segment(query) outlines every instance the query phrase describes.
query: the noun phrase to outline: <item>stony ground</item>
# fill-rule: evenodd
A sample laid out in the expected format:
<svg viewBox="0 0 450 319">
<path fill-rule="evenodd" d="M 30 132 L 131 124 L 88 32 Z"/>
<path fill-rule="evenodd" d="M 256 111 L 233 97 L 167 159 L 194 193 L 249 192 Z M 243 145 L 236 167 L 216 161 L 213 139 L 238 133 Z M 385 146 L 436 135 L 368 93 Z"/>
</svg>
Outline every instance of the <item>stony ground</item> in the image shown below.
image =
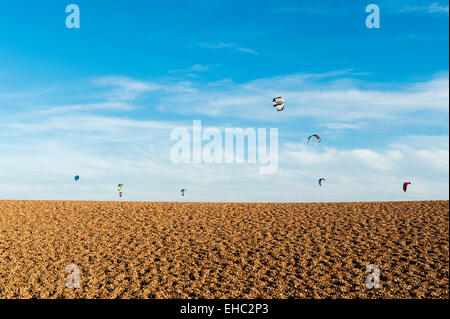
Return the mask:
<svg viewBox="0 0 450 319">
<path fill-rule="evenodd" d="M 351 298 L 449 298 L 449 201 L 360 203 L 286 204 L 172 203 L 37 201 L 0 201 L 0 298 Z M 380 288 L 368 289 L 366 285 L 366 266 L 376 264 L 380 270 Z M 66 279 L 75 277 L 79 268 L 80 289 L 66 288 Z M 76 264 L 67 272 L 67 265 Z"/>
</svg>

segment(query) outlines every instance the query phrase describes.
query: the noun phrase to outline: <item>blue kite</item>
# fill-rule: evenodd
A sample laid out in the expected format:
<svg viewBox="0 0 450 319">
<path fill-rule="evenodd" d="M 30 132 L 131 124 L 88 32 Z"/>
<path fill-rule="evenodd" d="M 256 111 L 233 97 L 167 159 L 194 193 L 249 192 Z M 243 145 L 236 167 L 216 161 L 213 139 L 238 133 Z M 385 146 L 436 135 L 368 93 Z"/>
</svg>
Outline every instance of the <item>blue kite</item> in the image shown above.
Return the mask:
<svg viewBox="0 0 450 319">
<path fill-rule="evenodd" d="M 326 181 L 326 179 L 324 178 L 320 178 L 318 181 L 319 186 L 322 186 L 322 181 Z"/>
</svg>

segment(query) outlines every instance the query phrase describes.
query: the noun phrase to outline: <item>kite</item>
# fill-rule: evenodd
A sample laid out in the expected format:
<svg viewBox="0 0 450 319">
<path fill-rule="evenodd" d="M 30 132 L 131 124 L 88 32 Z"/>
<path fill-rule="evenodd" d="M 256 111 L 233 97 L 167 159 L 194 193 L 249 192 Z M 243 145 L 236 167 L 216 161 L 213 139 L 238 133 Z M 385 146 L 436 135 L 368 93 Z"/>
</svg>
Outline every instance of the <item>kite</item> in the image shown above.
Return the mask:
<svg viewBox="0 0 450 319">
<path fill-rule="evenodd" d="M 185 196 L 185 191 L 188 189 L 183 189 L 185 188 L 181 189 L 181 195 L 184 196 Z"/>
<path fill-rule="evenodd" d="M 407 190 L 408 185 L 412 184 L 410 183 L 412 182 L 405 182 L 403 185 L 403 191 L 406 192 Z"/>
<path fill-rule="evenodd" d="M 274 98 L 273 99 L 273 107 L 276 107 L 277 109 L 277 111 L 283 111 L 285 104 L 284 97 L 276 97 Z"/>
<path fill-rule="evenodd" d="M 74 178 L 75 182 L 76 182 L 80 179 L 79 175 L 76 175 Z"/>
<path fill-rule="evenodd" d="M 118 184 L 118 186 L 119 196 L 122 197 L 122 191 L 121 191 L 123 187 L 123 184 Z"/>
<path fill-rule="evenodd" d="M 312 137 L 316 137 L 317 140 L 320 144 L 321 140 L 320 136 L 316 135 L 318 134 L 314 134 L 308 137 L 308 144 L 309 144 Z"/>
<path fill-rule="evenodd" d="M 324 178 L 320 178 L 318 181 L 319 186 L 322 186 L 322 181 L 326 181 L 326 179 Z"/>
</svg>

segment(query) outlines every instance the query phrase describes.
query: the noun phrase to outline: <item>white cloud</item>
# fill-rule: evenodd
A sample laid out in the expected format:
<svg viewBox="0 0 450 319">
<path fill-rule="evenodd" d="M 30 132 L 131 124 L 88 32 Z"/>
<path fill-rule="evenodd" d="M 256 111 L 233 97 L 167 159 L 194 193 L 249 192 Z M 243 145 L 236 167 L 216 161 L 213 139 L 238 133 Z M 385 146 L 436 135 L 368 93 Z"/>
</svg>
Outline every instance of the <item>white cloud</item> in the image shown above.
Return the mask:
<svg viewBox="0 0 450 319">
<path fill-rule="evenodd" d="M 384 153 L 380 153 L 367 149 L 339 150 L 332 148 L 326 148 L 322 151 L 318 151 L 301 144 L 297 145 L 290 143 L 287 145 L 292 149 L 285 152 L 287 153 L 281 154 L 281 160 L 285 160 L 289 162 L 294 161 L 301 166 L 314 168 L 317 164 L 321 166 L 336 163 L 339 165 L 358 164 L 357 166 L 369 169 L 373 169 L 386 171 L 395 169 L 394 163 L 403 158 L 403 154 L 398 150 L 389 150 Z"/>
<path fill-rule="evenodd" d="M 107 76 L 109 77 L 103 77 L 97 78 L 92 80 L 93 83 L 99 86 L 106 87 L 113 87 L 116 89 L 110 93 L 123 100 L 128 100 L 135 99 L 137 95 L 148 92 L 160 90 L 164 88 L 164 85 L 154 83 L 141 81 L 125 77 Z"/>
<path fill-rule="evenodd" d="M 449 181 L 448 169 L 449 161 L 449 152 L 448 145 L 439 148 L 415 141 L 411 144 L 401 144 L 391 145 L 382 150 L 377 151 L 366 148 L 343 150 L 332 148 L 316 148 L 300 144 L 288 143 L 280 154 L 280 166 L 291 179 L 298 181 L 298 185 L 302 185 L 307 181 L 316 181 L 320 177 L 326 177 L 327 181 L 325 199 L 330 200 L 360 200 L 441 199 L 448 199 Z M 401 186 L 404 181 L 412 181 L 416 188 L 412 187 L 406 194 L 401 191 Z M 424 137 L 423 141 L 442 138 L 441 137 Z M 308 194 L 312 191 L 306 190 Z M 448 140 L 448 136 L 443 137 Z"/>
<path fill-rule="evenodd" d="M 448 77 L 442 77 L 425 82 L 415 83 L 404 85 L 389 85 L 383 84 L 373 85 L 335 77 L 340 73 L 331 73 L 327 75 L 299 74 L 260 79 L 241 84 L 236 84 L 230 81 L 224 82 L 219 86 L 199 86 L 195 94 L 183 93 L 163 97 L 159 103 L 160 109 L 186 114 L 197 114 L 258 119 L 273 119 L 279 121 L 281 114 L 275 118 L 271 106 L 271 99 L 275 96 L 284 96 L 286 100 L 286 107 L 284 113 L 289 114 L 289 118 L 302 117 L 311 117 L 323 120 L 331 120 L 335 123 L 360 121 L 366 119 L 392 119 L 404 116 L 418 111 L 448 113 L 449 103 L 449 84 Z M 164 106 L 177 104 L 180 107 L 168 109 Z"/>
<path fill-rule="evenodd" d="M 229 43 L 219 42 L 217 43 L 200 43 L 197 45 L 204 48 L 213 49 L 224 49 L 226 48 L 234 50 L 235 52 L 239 52 L 246 53 L 254 55 L 259 55 L 259 53 L 252 49 L 244 47 L 242 47 L 235 43 Z"/>
<path fill-rule="evenodd" d="M 206 71 L 210 69 L 210 66 L 203 65 L 201 64 L 195 64 L 191 69 L 194 71 Z"/>
<path fill-rule="evenodd" d="M 63 131 L 70 132 L 93 132 L 107 134 L 125 134 L 127 130 L 132 130 L 136 134 L 135 139 L 136 140 L 145 133 L 137 130 L 170 130 L 176 127 L 185 127 L 180 123 L 176 122 L 164 121 L 138 120 L 114 117 L 110 116 L 76 115 L 67 115 L 65 116 L 55 116 L 47 119 L 36 121 L 21 121 L 6 123 L 1 126 L 7 130 L 14 130 L 15 134 L 28 133 L 55 133 Z"/>
<path fill-rule="evenodd" d="M 369 84 L 342 80 L 350 71 L 341 71 L 324 74 L 296 74 L 256 80 L 240 84 L 227 80 L 205 84 L 172 80 L 146 81 L 120 77 L 101 77 L 95 79 L 97 102 L 49 105 L 35 109 L 31 106 L 16 116 L 0 119 L 0 131 L 6 138 L 0 139 L 2 183 L 0 187 L 1 197 L 43 199 L 117 199 L 114 186 L 120 182 L 126 184 L 126 200 L 178 200 L 179 188 L 189 188 L 189 199 L 201 201 L 344 201 L 365 200 L 448 199 L 448 174 L 449 154 L 448 135 L 440 136 L 416 135 L 408 136 L 382 135 L 387 140 L 376 146 L 354 147 L 348 144 L 330 146 L 331 138 L 319 145 L 292 143 L 298 140 L 299 130 L 284 132 L 280 123 L 280 136 L 294 134 L 296 139 L 287 138 L 279 143 L 279 169 L 275 175 L 259 176 L 258 165 L 243 164 L 191 165 L 175 165 L 170 160 L 169 151 L 174 142 L 169 139 L 171 129 L 178 127 L 190 128 L 193 116 L 207 114 L 213 116 L 220 126 L 231 126 L 224 116 L 240 120 L 261 121 L 255 123 L 278 122 L 306 118 L 317 126 L 337 130 L 363 130 L 374 124 L 369 120 L 375 117 L 396 119 L 391 122 L 396 124 L 407 114 L 417 112 L 437 112 L 446 122 L 448 113 L 448 79 L 444 76 L 428 81 L 406 85 Z M 188 121 L 178 117 L 166 121 L 144 118 L 97 114 L 99 110 L 124 110 L 133 103 L 142 100 L 149 93 L 152 115 L 156 114 L 155 105 L 163 106 L 165 112 L 189 114 Z M 286 97 L 287 105 L 284 112 L 276 113 L 271 106 L 272 97 L 280 94 Z M 401 182 L 411 180 L 414 184 L 406 194 L 401 191 Z M 328 178 L 325 187 L 319 188 L 316 181 L 321 177 Z M 83 177 L 81 183 L 74 185 L 71 180 L 76 173 Z M 77 95 L 84 96 L 82 89 Z M 121 93 L 114 96 L 111 91 Z"/>
<path fill-rule="evenodd" d="M 370 126 L 369 120 L 388 120 L 409 121 L 408 116 L 420 112 L 439 114 L 444 116 L 423 118 L 426 122 L 444 118 L 449 109 L 449 86 L 448 73 L 427 81 L 404 84 L 370 83 L 351 79 L 352 69 L 321 74 L 296 74 L 257 79 L 243 83 L 235 83 L 228 79 L 208 83 L 169 79 L 150 81 L 137 80 L 125 77 L 100 77 L 92 80 L 98 91 L 76 92 L 72 98 L 79 101 L 69 104 L 51 104 L 40 106 L 34 106 L 32 110 L 38 109 L 42 113 L 87 112 L 98 110 L 129 111 L 145 107 L 165 113 L 187 114 L 200 116 L 204 115 L 217 118 L 232 118 L 282 122 L 294 119 L 309 118 L 317 122 L 318 126 L 326 127 L 333 130 L 358 129 Z M 285 111 L 274 116 L 271 100 L 275 96 L 284 96 L 286 100 Z M 198 64 L 190 68 L 199 72 L 206 70 L 212 66 Z M 94 98 L 99 102 L 91 102 Z"/>
<path fill-rule="evenodd" d="M 254 50 L 249 48 L 240 47 L 239 46 L 238 51 L 251 54 L 255 55 L 259 55 L 259 53 Z"/>
<path fill-rule="evenodd" d="M 199 46 L 202 47 L 212 49 L 220 49 L 232 47 L 234 47 L 237 45 L 234 43 L 226 43 L 220 42 L 218 43 L 199 43 Z"/>
<path fill-rule="evenodd" d="M 428 5 L 410 6 L 403 7 L 398 11 L 402 12 L 416 12 L 437 13 L 449 13 L 449 5 L 443 5 L 438 2 L 434 2 Z"/>
<path fill-rule="evenodd" d="M 298 3 L 296 5 L 288 6 L 282 6 L 278 5 L 271 11 L 277 14 L 299 14 L 322 15 L 331 15 L 335 16 L 354 15 L 355 11 L 355 3 L 332 0 L 325 0 L 325 1 Z M 411 0 L 407 1 L 399 0 L 380 0 L 375 3 L 381 8 L 382 12 L 393 14 L 417 12 L 430 13 L 449 13 L 449 8 L 448 1 L 434 2 L 419 0 Z M 361 5 L 362 9 L 371 2 Z"/>
<path fill-rule="evenodd" d="M 2 197 L 12 198 L 117 200 L 115 185 L 125 183 L 125 200 L 159 200 L 178 201 L 179 189 L 184 186 L 189 189 L 189 200 L 200 201 L 333 201 L 440 199 L 448 199 L 448 148 L 434 148 L 425 144 L 415 145 L 401 144 L 378 151 L 361 148 L 342 150 L 335 148 L 318 148 L 292 143 L 280 145 L 280 160 L 278 173 L 270 176 L 259 175 L 257 165 L 245 164 L 223 164 L 207 165 L 173 164 L 169 159 L 168 135 L 162 134 L 160 139 L 147 143 L 125 141 L 105 149 L 99 141 L 71 139 L 66 134 L 52 141 L 42 137 L 37 143 L 3 151 L 3 159 L 0 164 L 2 172 Z M 122 133 L 132 136 L 138 123 L 121 129 Z M 401 184 L 407 180 L 413 183 L 407 193 L 402 193 Z M 325 187 L 318 187 L 317 179 L 324 176 L 327 180 Z M 80 183 L 74 185 L 72 177 L 76 174 L 81 176 Z"/>
<path fill-rule="evenodd" d="M 39 106 L 35 107 L 39 109 L 38 113 L 42 114 L 63 113 L 71 112 L 76 111 L 83 111 L 106 110 L 116 110 L 129 111 L 134 109 L 134 107 L 126 103 L 120 102 L 103 102 L 101 103 L 72 104 L 66 105 Z"/>
<path fill-rule="evenodd" d="M 138 80 L 126 77 L 114 76 L 109 76 L 105 77 L 99 77 L 91 80 L 93 83 L 101 87 L 112 87 L 113 89 L 107 93 L 113 98 L 121 100 L 133 100 L 146 93 L 153 92 L 175 92 L 194 93 L 196 90 L 192 88 L 190 83 L 185 81 L 180 81 L 176 83 L 157 83 L 155 82 Z"/>
<path fill-rule="evenodd" d="M 319 150 L 302 144 L 287 143 L 285 153 L 281 155 L 281 161 L 293 162 L 297 163 L 301 166 L 313 168 L 316 165 L 349 165 L 349 168 L 366 168 L 381 171 L 396 171 L 405 169 L 411 164 L 418 166 L 427 165 L 424 169 L 438 173 L 448 174 L 449 153 L 448 146 L 436 147 L 432 145 L 424 144 L 419 145 L 415 143 L 411 145 L 407 144 L 392 144 L 382 152 L 378 152 L 370 149 L 362 149 L 340 150 L 333 148 L 324 147 Z M 448 136 L 442 137 L 448 140 Z"/>
<path fill-rule="evenodd" d="M 365 125 L 362 123 L 342 123 L 336 122 L 338 123 L 328 123 L 318 125 L 321 127 L 325 127 L 329 129 L 336 130 L 341 130 L 356 129 L 360 129 Z"/>
<path fill-rule="evenodd" d="M 207 72 L 215 69 L 221 66 L 220 62 L 217 64 L 196 64 L 189 68 L 183 69 L 179 69 L 169 70 L 169 74 L 184 73 L 189 73 L 186 75 L 191 76 L 191 77 L 195 75 L 191 73 Z"/>
<path fill-rule="evenodd" d="M 441 4 L 434 2 L 436 3 L 432 3 L 428 8 L 428 12 L 433 13 L 440 12 L 444 12 L 449 13 L 449 5 L 439 5 Z"/>
</svg>

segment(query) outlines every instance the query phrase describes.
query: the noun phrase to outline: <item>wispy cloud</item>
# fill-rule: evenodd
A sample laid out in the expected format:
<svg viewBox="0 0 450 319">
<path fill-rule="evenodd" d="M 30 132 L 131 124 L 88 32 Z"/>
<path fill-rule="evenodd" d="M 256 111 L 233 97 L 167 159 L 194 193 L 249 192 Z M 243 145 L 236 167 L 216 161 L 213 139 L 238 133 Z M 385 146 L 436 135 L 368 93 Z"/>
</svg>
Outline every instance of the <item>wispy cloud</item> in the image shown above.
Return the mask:
<svg viewBox="0 0 450 319">
<path fill-rule="evenodd" d="M 281 5 L 274 8 L 271 10 L 276 14 L 297 14 L 320 15 L 330 15 L 334 16 L 345 15 L 354 15 L 359 10 L 363 14 L 364 10 L 359 8 L 365 8 L 370 2 L 366 4 L 359 4 L 356 2 L 347 2 L 332 0 L 325 0 L 327 1 L 298 3 L 291 5 Z M 420 0 L 401 1 L 397 0 L 380 0 L 375 3 L 381 8 L 382 12 L 391 14 L 419 12 L 420 13 L 449 13 L 449 8 L 448 1 L 440 2 L 432 2 Z"/>
<path fill-rule="evenodd" d="M 433 3 L 423 6 L 408 6 L 404 7 L 399 10 L 401 12 L 416 12 L 437 13 L 449 13 L 449 5 L 444 5 L 437 2 L 433 2 Z"/>
<path fill-rule="evenodd" d="M 195 64 L 191 69 L 192 71 L 196 71 L 200 72 L 207 71 L 211 69 L 211 66 L 209 65 Z"/>
<path fill-rule="evenodd" d="M 219 63 L 216 63 L 218 64 L 196 64 L 189 68 L 169 70 L 168 74 L 176 74 L 178 73 L 185 74 L 192 77 L 195 74 L 207 72 L 214 70 L 218 68 L 223 64 Z"/>
<path fill-rule="evenodd" d="M 164 88 L 164 85 L 149 82 L 141 81 L 126 77 L 110 76 L 105 77 L 101 77 L 92 79 L 92 83 L 100 87 L 110 87 L 114 88 L 108 93 L 113 96 L 122 100 L 130 100 L 135 99 L 138 95 L 149 92 L 160 90 Z"/>
<path fill-rule="evenodd" d="M 2 127 L 15 130 L 16 132 L 25 131 L 39 133 L 47 132 L 54 133 L 62 131 L 79 132 L 93 132 L 109 134 L 113 132 L 122 133 L 123 130 L 132 129 L 136 130 L 139 129 L 165 130 L 167 131 L 177 127 L 183 126 L 180 122 L 140 120 L 122 118 L 110 116 L 76 115 L 56 116 L 45 119 L 47 120 L 14 122 L 2 124 Z"/>
<path fill-rule="evenodd" d="M 252 49 L 245 47 L 239 46 L 238 44 L 234 43 L 229 43 L 220 42 L 216 43 L 200 43 L 197 45 L 204 48 L 213 49 L 225 49 L 227 48 L 232 50 L 236 52 L 240 52 L 254 55 L 258 55 L 260 54 L 256 51 Z"/>
<path fill-rule="evenodd" d="M 44 114 L 60 114 L 72 112 L 115 111 L 132 111 L 144 107 L 153 109 L 162 113 L 185 114 L 219 118 L 221 117 L 267 121 L 285 121 L 304 118 L 315 119 L 320 126 L 332 129 L 359 129 L 366 126 L 367 120 L 386 119 L 404 121 L 407 116 L 419 112 L 448 115 L 449 103 L 449 86 L 448 73 L 427 81 L 402 84 L 366 82 L 352 78 L 353 70 L 345 70 L 318 74 L 295 74 L 257 79 L 242 83 L 235 83 L 231 80 L 210 82 L 167 79 L 148 81 L 122 77 L 98 77 L 91 80 L 97 92 L 87 88 L 87 95 L 82 90 L 70 97 L 80 100 L 70 104 L 43 104 L 29 109 Z M 286 100 L 286 111 L 274 118 L 271 103 L 272 97 L 283 95 Z M 210 67 L 198 64 L 190 68 L 202 73 Z M 85 96 L 91 96 L 90 100 L 86 100 Z M 282 116 L 289 113 L 288 117 Z"/>
<path fill-rule="evenodd" d="M 438 199 L 448 198 L 448 161 L 449 155 L 448 136 L 395 136 L 393 131 L 379 147 L 332 144 L 332 136 L 324 136 L 324 142 L 319 145 L 310 145 L 298 142 L 303 133 L 300 123 L 342 132 L 349 130 L 370 133 L 374 118 L 390 119 L 389 123 L 397 124 L 410 114 L 424 114 L 437 113 L 448 128 L 448 76 L 444 75 L 427 81 L 404 84 L 380 83 L 371 84 L 351 79 L 352 70 L 345 70 L 318 74 L 293 74 L 236 83 L 231 80 L 207 83 L 168 79 L 148 81 L 122 77 L 97 77 L 88 82 L 93 85 L 77 90 L 78 96 L 85 96 L 83 89 L 102 101 L 91 101 L 26 108 L 16 116 L 0 119 L 0 135 L 7 138 L 0 138 L 2 182 L 0 186 L 2 197 L 44 199 L 116 199 L 114 185 L 120 182 L 127 184 L 127 200 L 177 200 L 179 185 L 192 189 L 191 200 L 206 201 L 334 201 L 357 200 Z M 234 119 L 262 127 L 269 123 L 280 130 L 279 171 L 272 176 L 260 176 L 256 165 L 243 164 L 193 165 L 175 165 L 170 160 L 170 131 L 176 127 L 190 128 L 193 118 L 203 119 L 206 126 L 210 126 L 208 119 L 214 119 L 219 127 L 231 127 Z M 271 104 L 272 97 L 280 94 L 286 97 L 285 112 L 276 113 Z M 135 101 L 141 102 L 152 116 L 131 115 L 137 110 Z M 405 194 L 400 190 L 401 182 L 411 180 L 414 186 Z M 82 175 L 82 184 L 75 186 L 70 183 L 74 174 Z M 316 187 L 318 177 L 326 177 L 328 182 L 323 189 Z M 295 130 L 283 124 L 290 121 L 295 122 Z M 159 110 L 167 114 L 162 121 Z M 116 110 L 131 112 L 124 116 Z M 281 188 L 284 192 L 272 192 Z M 264 187 L 271 184 L 269 191 Z"/>
<path fill-rule="evenodd" d="M 161 110 L 166 110 L 165 105 L 177 104 L 181 107 L 169 111 L 183 113 L 258 119 L 274 119 L 271 112 L 270 102 L 273 97 L 281 95 L 286 98 L 286 112 L 290 119 L 298 117 L 309 117 L 342 122 L 355 121 L 366 119 L 392 119 L 416 112 L 440 112 L 448 115 L 449 83 L 446 76 L 433 79 L 428 81 L 398 85 L 378 83 L 366 83 L 345 78 L 337 71 L 326 76 L 319 74 L 296 74 L 255 80 L 240 84 L 225 82 L 220 86 L 208 86 L 198 87 L 196 94 L 177 94 L 163 97 L 159 104 Z"/>
<path fill-rule="evenodd" d="M 404 194 L 406 199 L 419 199 L 424 197 L 433 198 L 449 198 L 443 193 L 448 191 L 448 175 L 449 153 L 448 144 L 437 146 L 425 143 L 413 144 L 405 139 L 404 143 L 388 145 L 385 149 L 377 151 L 369 148 L 358 148 L 343 150 L 329 147 L 317 148 L 311 148 L 304 144 L 287 143 L 280 155 L 280 167 L 284 168 L 291 178 L 295 180 L 312 180 L 319 174 L 327 178 L 333 184 L 327 186 L 326 194 L 322 196 L 335 196 L 328 193 L 331 192 L 349 198 L 356 194 L 361 198 L 370 199 L 375 194 L 383 193 L 385 198 L 393 197 L 398 198 L 395 194 L 399 194 L 402 182 L 409 180 L 417 187 L 413 193 Z M 448 140 L 448 136 L 428 137 L 428 139 L 442 142 Z M 348 195 L 343 194 L 349 191 Z"/>
<path fill-rule="evenodd" d="M 50 140 L 40 135 L 34 143 L 17 148 L 3 148 L 3 158 L 0 164 L 3 173 L 0 188 L 4 198 L 61 199 L 94 199 L 113 200 L 117 198 L 114 187 L 118 182 L 126 184 L 126 200 L 160 200 L 177 201 L 179 186 L 191 189 L 190 200 L 207 201 L 339 201 L 421 199 L 448 199 L 448 146 L 428 145 L 425 139 L 448 139 L 448 136 L 436 137 L 427 137 L 419 144 L 402 143 L 388 146 L 383 150 L 376 151 L 368 148 L 355 148 L 344 150 L 331 147 L 315 148 L 293 142 L 280 144 L 280 154 L 279 173 L 269 177 L 258 175 L 257 168 L 246 164 L 198 165 L 176 165 L 170 162 L 168 139 L 138 140 L 133 142 L 117 140 L 110 146 L 108 140 L 97 139 L 93 136 L 84 138 L 70 138 L 70 130 L 59 132 L 59 138 Z M 121 134 L 131 137 L 141 135 L 132 124 L 121 128 Z M 405 180 L 412 181 L 413 187 L 406 193 L 401 192 L 401 185 Z M 327 178 L 326 186 L 320 188 L 316 185 L 319 177 Z M 79 174 L 81 178 L 79 185 L 73 185 L 73 174 Z M 241 185 L 245 180 L 245 190 Z M 268 182 L 271 186 L 267 191 Z"/>
<path fill-rule="evenodd" d="M 106 110 L 125 111 L 129 111 L 135 109 L 134 107 L 126 103 L 120 102 L 103 102 L 101 103 L 97 103 L 75 104 L 61 105 L 43 106 L 39 106 L 35 107 L 40 110 L 37 112 L 41 114 L 62 113 L 66 113 L 74 111 L 85 111 Z"/>
<path fill-rule="evenodd" d="M 259 55 L 259 53 L 249 48 L 239 47 L 238 48 L 237 47 L 238 51 L 251 54 L 255 55 Z"/>
<path fill-rule="evenodd" d="M 340 130 L 356 129 L 360 129 L 365 125 L 362 123 L 342 123 L 336 122 L 338 123 L 329 123 L 321 124 L 318 126 L 329 128 L 327 129 Z"/>
<path fill-rule="evenodd" d="M 237 45 L 234 43 L 229 43 L 219 42 L 217 43 L 199 43 L 198 45 L 201 47 L 212 49 L 220 49 L 234 47 Z"/>
</svg>

